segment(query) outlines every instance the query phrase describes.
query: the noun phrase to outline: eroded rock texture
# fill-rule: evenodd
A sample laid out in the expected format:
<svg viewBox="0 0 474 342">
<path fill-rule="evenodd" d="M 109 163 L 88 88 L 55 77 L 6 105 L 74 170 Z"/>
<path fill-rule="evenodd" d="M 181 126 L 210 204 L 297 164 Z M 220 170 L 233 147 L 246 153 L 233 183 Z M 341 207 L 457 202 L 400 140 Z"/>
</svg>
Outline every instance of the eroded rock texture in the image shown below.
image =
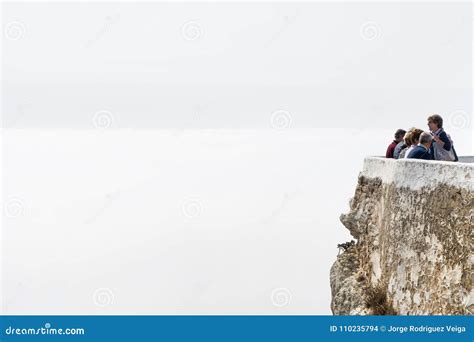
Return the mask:
<svg viewBox="0 0 474 342">
<path fill-rule="evenodd" d="M 473 164 L 432 163 L 434 174 L 430 173 L 430 162 L 387 161 L 383 159 L 379 161 L 366 160 L 365 171 L 360 174 L 354 198 L 350 201 L 350 212 L 341 216 L 341 221 L 357 240 L 356 245 L 348 249 L 338 257 L 331 269 L 332 310 L 334 314 L 376 314 L 427 315 L 441 314 L 450 315 L 469 315 L 474 312 L 473 291 L 473 237 L 474 217 Z M 398 180 L 388 173 L 393 168 L 396 175 L 403 175 L 400 168 L 406 167 L 412 170 L 418 166 L 423 169 L 424 177 L 437 177 L 442 173 L 444 178 L 438 180 L 418 178 L 414 183 Z M 381 168 L 380 178 L 375 170 L 367 171 L 369 166 Z M 450 179 L 449 168 L 456 168 L 454 174 L 457 179 Z"/>
</svg>

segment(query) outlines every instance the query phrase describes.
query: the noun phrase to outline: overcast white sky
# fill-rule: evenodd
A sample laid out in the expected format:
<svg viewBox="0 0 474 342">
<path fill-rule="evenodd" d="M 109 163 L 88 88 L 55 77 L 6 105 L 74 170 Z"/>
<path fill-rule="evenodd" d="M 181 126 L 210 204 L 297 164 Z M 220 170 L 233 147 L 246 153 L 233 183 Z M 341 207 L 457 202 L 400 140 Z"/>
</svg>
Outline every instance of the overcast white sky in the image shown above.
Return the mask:
<svg viewBox="0 0 474 342">
<path fill-rule="evenodd" d="M 90 114 L 103 109 L 111 111 L 123 127 L 162 128 L 187 126 L 205 128 L 267 128 L 268 114 L 280 108 L 292 112 L 294 128 L 323 127 L 385 127 L 416 125 L 420 116 L 424 120 L 427 113 L 438 112 L 446 115 L 459 110 L 471 113 L 472 16 L 470 3 L 346 3 L 342 2 L 294 3 L 120 3 L 4 3 L 4 23 L 16 23 L 22 39 L 3 39 L 4 126 L 90 128 Z M 17 120 L 20 105 L 27 113 Z M 197 110 L 202 114 L 197 121 L 194 114 Z"/>
</svg>

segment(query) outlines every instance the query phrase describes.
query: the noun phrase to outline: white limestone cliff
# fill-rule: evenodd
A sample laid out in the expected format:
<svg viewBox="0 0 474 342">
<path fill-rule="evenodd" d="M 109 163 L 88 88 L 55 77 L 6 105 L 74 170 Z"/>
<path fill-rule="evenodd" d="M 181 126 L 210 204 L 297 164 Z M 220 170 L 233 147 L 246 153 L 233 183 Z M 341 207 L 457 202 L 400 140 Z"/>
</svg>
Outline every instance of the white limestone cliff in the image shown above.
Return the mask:
<svg viewBox="0 0 474 342">
<path fill-rule="evenodd" d="M 471 315 L 474 310 L 473 273 L 474 257 L 473 253 L 474 201 L 474 157 L 462 157 L 458 163 L 448 162 L 412 160 L 397 160 L 374 157 L 367 157 L 360 175 L 354 197 L 350 202 L 350 212 L 341 216 L 341 221 L 358 242 L 345 246 L 346 250 L 340 254 L 331 269 L 330 277 L 332 297 L 331 308 L 335 315 L 372 314 L 427 315 L 439 314 L 452 315 L 458 314 Z"/>
</svg>

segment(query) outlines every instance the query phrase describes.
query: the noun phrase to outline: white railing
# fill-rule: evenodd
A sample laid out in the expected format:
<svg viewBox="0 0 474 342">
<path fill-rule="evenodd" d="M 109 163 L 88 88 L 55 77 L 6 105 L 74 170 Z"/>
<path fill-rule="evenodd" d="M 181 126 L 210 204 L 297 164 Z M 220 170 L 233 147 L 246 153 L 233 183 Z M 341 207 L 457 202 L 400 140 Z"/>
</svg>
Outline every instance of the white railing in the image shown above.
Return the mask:
<svg viewBox="0 0 474 342">
<path fill-rule="evenodd" d="M 384 183 L 407 187 L 414 189 L 419 189 L 426 186 L 433 187 L 443 184 L 469 189 L 474 191 L 474 156 L 465 156 L 460 158 L 460 162 L 431 161 L 412 159 L 404 159 L 398 160 L 381 157 L 365 157 L 363 169 L 360 175 L 370 178 L 380 178 Z"/>
</svg>

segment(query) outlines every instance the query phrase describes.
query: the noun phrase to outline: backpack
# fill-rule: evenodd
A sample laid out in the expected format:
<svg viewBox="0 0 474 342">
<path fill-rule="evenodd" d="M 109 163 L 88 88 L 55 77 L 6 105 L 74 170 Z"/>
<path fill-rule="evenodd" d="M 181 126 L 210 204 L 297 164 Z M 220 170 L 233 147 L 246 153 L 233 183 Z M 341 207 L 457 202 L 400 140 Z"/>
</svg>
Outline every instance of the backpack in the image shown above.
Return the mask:
<svg viewBox="0 0 474 342">
<path fill-rule="evenodd" d="M 447 136 L 451 144 L 451 148 L 449 151 L 440 146 L 435 142 L 433 142 L 433 146 L 434 158 L 435 160 L 448 161 L 455 161 L 456 158 L 454 152 L 454 147 L 453 142 L 449 134 L 447 134 Z"/>
</svg>

